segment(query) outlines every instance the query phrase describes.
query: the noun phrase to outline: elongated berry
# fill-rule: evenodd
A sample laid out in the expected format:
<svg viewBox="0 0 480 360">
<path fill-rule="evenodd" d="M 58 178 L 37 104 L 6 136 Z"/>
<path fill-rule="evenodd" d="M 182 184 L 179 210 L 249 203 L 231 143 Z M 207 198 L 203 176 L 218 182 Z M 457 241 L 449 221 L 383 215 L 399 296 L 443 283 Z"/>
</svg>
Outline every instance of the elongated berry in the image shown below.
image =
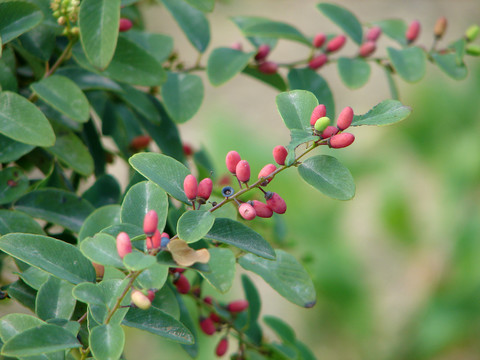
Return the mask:
<svg viewBox="0 0 480 360">
<path fill-rule="evenodd" d="M 313 45 L 315 48 L 319 48 L 325 43 L 326 39 L 326 35 L 323 33 L 320 33 L 316 34 L 313 40 Z"/>
<path fill-rule="evenodd" d="M 329 52 L 335 52 L 341 49 L 344 45 L 346 41 L 346 36 L 344 35 L 337 35 L 328 42 L 326 46 L 326 51 Z"/>
<path fill-rule="evenodd" d="M 321 138 L 324 139 L 328 138 L 338 133 L 339 129 L 335 126 L 327 126 L 327 127 L 321 134 Z"/>
<path fill-rule="evenodd" d="M 271 192 L 267 192 L 265 195 L 266 202 L 268 207 L 274 212 L 280 214 L 282 214 L 286 212 L 286 204 L 284 200 L 276 193 Z"/>
<path fill-rule="evenodd" d="M 288 150 L 283 146 L 281 145 L 279 145 L 275 147 L 272 152 L 275 162 L 280 165 L 285 165 L 285 161 L 288 154 Z"/>
<path fill-rule="evenodd" d="M 147 249 L 149 250 L 153 249 L 157 249 L 161 247 L 161 235 L 158 229 L 156 229 L 152 237 L 147 237 L 146 241 Z"/>
<path fill-rule="evenodd" d="M 270 46 L 265 44 L 263 44 L 258 47 L 257 53 L 255 56 L 255 60 L 259 61 L 263 60 L 267 57 L 270 52 Z"/>
<path fill-rule="evenodd" d="M 446 31 L 447 27 L 447 21 L 446 17 L 442 16 L 443 17 L 438 18 L 435 24 L 434 29 L 434 34 L 437 39 L 438 39 L 442 38 Z"/>
<path fill-rule="evenodd" d="M 350 107 L 345 107 L 341 112 L 338 117 L 337 120 L 337 128 L 342 131 L 348 128 L 351 124 L 353 119 L 354 113 L 352 108 Z"/>
<path fill-rule="evenodd" d="M 468 42 L 471 42 L 475 40 L 480 32 L 480 26 L 479 26 L 475 24 L 473 25 L 472 25 L 467 29 L 465 33 L 465 37 Z"/>
<path fill-rule="evenodd" d="M 480 56 L 480 45 L 476 44 L 467 44 L 466 48 L 465 49 L 467 54 L 474 56 Z"/>
<path fill-rule="evenodd" d="M 226 164 L 228 171 L 235 175 L 236 172 L 236 167 L 239 161 L 241 161 L 241 158 L 238 152 L 234 151 L 231 151 L 227 153 L 226 158 Z"/>
<path fill-rule="evenodd" d="M 189 280 L 182 274 L 184 273 L 180 273 L 180 274 L 174 283 L 175 287 L 176 287 L 178 292 L 182 294 L 187 294 L 190 290 L 191 286 Z"/>
<path fill-rule="evenodd" d="M 118 255 L 123 259 L 125 255 L 132 252 L 132 246 L 129 235 L 125 232 L 121 232 L 117 235 L 116 240 L 116 244 Z"/>
<path fill-rule="evenodd" d="M 310 120 L 310 125 L 313 127 L 318 119 L 322 117 L 326 116 L 326 107 L 324 104 L 320 104 L 316 106 L 312 112 Z"/>
<path fill-rule="evenodd" d="M 267 204 L 264 203 L 257 200 L 253 200 L 252 202 L 251 200 L 251 204 L 255 210 L 257 216 L 261 217 L 262 218 L 268 218 L 272 217 L 273 213 L 272 209 L 269 208 Z"/>
<path fill-rule="evenodd" d="M 330 125 L 331 121 L 328 117 L 325 116 L 320 118 L 315 122 L 314 129 L 315 129 L 317 133 L 321 133 L 324 130 Z"/>
<path fill-rule="evenodd" d="M 148 310 L 151 306 L 151 302 L 149 299 L 142 291 L 138 290 L 133 290 L 131 294 L 131 302 L 137 307 L 143 310 Z"/>
<path fill-rule="evenodd" d="M 251 171 L 250 170 L 250 166 L 247 160 L 242 160 L 240 161 L 239 161 L 236 167 L 236 175 L 239 181 L 246 183 L 250 180 Z"/>
<path fill-rule="evenodd" d="M 230 48 L 235 50 L 242 51 L 243 49 L 242 43 L 238 42 L 234 42 L 230 47 Z"/>
<path fill-rule="evenodd" d="M 256 212 L 253 206 L 248 203 L 244 203 L 239 206 L 238 210 L 241 216 L 246 220 L 251 220 L 255 218 L 256 216 Z"/>
<path fill-rule="evenodd" d="M 266 61 L 260 64 L 259 63 L 258 70 L 261 72 L 265 74 L 273 74 L 277 73 L 278 68 L 278 64 L 274 62 L 270 61 Z"/>
<path fill-rule="evenodd" d="M 355 138 L 353 134 L 349 133 L 342 133 L 332 136 L 328 141 L 328 143 L 329 147 L 334 148 L 343 148 L 348 146 L 352 144 Z"/>
<path fill-rule="evenodd" d="M 200 327 L 203 332 L 207 335 L 212 335 L 215 333 L 216 329 L 214 322 L 208 317 L 206 318 L 200 318 Z"/>
<path fill-rule="evenodd" d="M 408 42 L 411 43 L 416 40 L 419 35 L 420 31 L 420 22 L 416 20 L 414 21 L 412 21 L 406 31 L 405 36 Z"/>
<path fill-rule="evenodd" d="M 198 186 L 197 192 L 197 196 L 205 201 L 208 200 L 212 192 L 213 184 L 212 180 L 210 178 L 206 178 L 202 180 L 201 180 Z"/>
<path fill-rule="evenodd" d="M 327 63 L 328 59 L 328 57 L 327 55 L 322 53 L 314 57 L 309 61 L 308 65 L 310 69 L 315 70 L 319 69 L 320 68 Z"/>
<path fill-rule="evenodd" d="M 190 174 L 185 177 L 184 182 L 184 190 L 185 194 L 189 200 L 193 200 L 196 198 L 197 194 L 197 181 L 195 177 Z"/>
<path fill-rule="evenodd" d="M 120 18 L 119 25 L 119 31 L 121 32 L 125 32 L 131 29 L 133 25 L 132 21 L 130 19 L 126 18 Z"/>
<path fill-rule="evenodd" d="M 267 179 L 260 185 L 264 186 L 268 184 L 273 178 L 273 176 L 270 178 L 269 176 L 276 170 L 276 166 L 273 164 L 267 164 L 261 169 L 258 175 L 258 179 L 262 178 L 263 177 Z"/>
<path fill-rule="evenodd" d="M 158 215 L 156 211 L 154 210 L 150 210 L 144 217 L 143 228 L 144 232 L 147 236 L 148 237 L 153 236 L 153 235 L 157 229 L 158 223 Z"/>
<path fill-rule="evenodd" d="M 382 32 L 382 30 L 379 26 L 375 26 L 371 28 L 370 28 L 367 33 L 366 36 L 366 40 L 376 42 Z"/>
<path fill-rule="evenodd" d="M 214 312 L 211 312 L 209 316 L 210 319 L 215 323 L 221 323 L 222 321 L 218 314 Z"/>
<path fill-rule="evenodd" d="M 139 135 L 132 139 L 130 143 L 130 148 L 133 150 L 141 150 L 145 148 L 149 145 L 151 141 L 151 137 L 146 135 Z"/>
<path fill-rule="evenodd" d="M 367 57 L 374 53 L 376 49 L 376 43 L 373 41 L 367 41 L 361 45 L 359 49 L 359 56 L 362 57 Z"/>
<path fill-rule="evenodd" d="M 232 313 L 236 313 L 241 312 L 247 309 L 249 305 L 248 301 L 243 299 L 239 299 L 241 300 L 237 300 L 230 302 L 227 306 L 227 310 Z"/>
<path fill-rule="evenodd" d="M 215 354 L 216 352 L 216 356 L 221 357 L 228 351 L 228 339 L 227 337 L 223 337 L 219 342 L 216 347 Z"/>
<path fill-rule="evenodd" d="M 211 296 L 207 296 L 202 300 L 207 304 L 212 305 L 213 301 L 213 298 Z"/>
<path fill-rule="evenodd" d="M 193 153 L 193 149 L 191 145 L 190 144 L 184 143 L 182 146 L 183 152 L 186 157 L 187 155 L 187 157 L 192 155 Z"/>
</svg>

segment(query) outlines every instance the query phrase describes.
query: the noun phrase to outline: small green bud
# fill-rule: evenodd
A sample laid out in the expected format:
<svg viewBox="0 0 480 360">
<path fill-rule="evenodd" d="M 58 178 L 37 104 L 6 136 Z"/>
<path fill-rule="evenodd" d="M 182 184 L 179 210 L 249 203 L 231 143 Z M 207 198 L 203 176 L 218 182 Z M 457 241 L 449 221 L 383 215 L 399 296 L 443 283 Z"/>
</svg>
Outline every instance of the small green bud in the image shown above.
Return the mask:
<svg viewBox="0 0 480 360">
<path fill-rule="evenodd" d="M 316 131 L 320 133 L 324 130 L 325 130 L 327 126 L 329 126 L 331 121 L 330 120 L 328 117 L 324 116 L 324 117 L 319 118 L 315 123 L 314 127 Z"/>
<path fill-rule="evenodd" d="M 476 25 L 472 25 L 466 30 L 465 35 L 467 41 L 470 42 L 475 40 L 478 35 L 480 31 L 480 27 L 479 26 L 475 24 Z"/>
<path fill-rule="evenodd" d="M 466 47 L 466 53 L 473 56 L 480 56 L 480 45 L 476 44 L 468 44 Z"/>
</svg>

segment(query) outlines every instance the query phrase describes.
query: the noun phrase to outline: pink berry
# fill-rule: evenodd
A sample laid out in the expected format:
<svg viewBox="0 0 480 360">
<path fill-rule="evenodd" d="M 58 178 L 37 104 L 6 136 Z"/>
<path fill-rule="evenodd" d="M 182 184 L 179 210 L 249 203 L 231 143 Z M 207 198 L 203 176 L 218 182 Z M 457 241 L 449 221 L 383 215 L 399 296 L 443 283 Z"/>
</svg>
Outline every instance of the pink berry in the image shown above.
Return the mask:
<svg viewBox="0 0 480 360">
<path fill-rule="evenodd" d="M 184 191 L 186 195 L 189 200 L 193 200 L 196 198 L 197 194 L 197 181 L 195 177 L 190 174 L 185 177 L 184 182 Z"/>
<path fill-rule="evenodd" d="M 323 54 L 320 54 L 311 59 L 308 64 L 309 68 L 313 70 L 316 70 L 320 68 L 327 63 L 328 59 L 327 55 L 322 53 Z"/>
<path fill-rule="evenodd" d="M 222 322 L 221 319 L 217 313 L 213 312 L 211 312 L 209 316 L 209 317 L 212 321 L 216 323 L 220 323 Z"/>
<path fill-rule="evenodd" d="M 382 32 L 382 29 L 378 26 L 376 26 L 369 29 L 366 35 L 366 40 L 375 42 L 378 39 Z"/>
<path fill-rule="evenodd" d="M 270 61 L 266 61 L 260 64 L 259 63 L 258 70 L 261 72 L 265 74 L 273 74 L 277 73 L 278 68 L 278 64 L 274 62 Z"/>
<path fill-rule="evenodd" d="M 178 292 L 182 294 L 187 294 L 190 290 L 191 286 L 187 278 L 182 274 L 180 274 L 178 278 L 175 282 L 174 284 L 176 287 Z"/>
<path fill-rule="evenodd" d="M 324 104 L 320 104 L 316 106 L 312 112 L 310 120 L 310 125 L 313 126 L 314 126 L 316 122 L 319 118 L 327 116 L 326 115 L 326 107 Z"/>
<path fill-rule="evenodd" d="M 338 133 L 339 130 L 338 129 L 336 126 L 327 126 L 327 128 L 322 132 L 321 137 L 324 139 L 328 138 Z"/>
<path fill-rule="evenodd" d="M 130 19 L 126 18 L 120 18 L 119 25 L 119 31 L 121 32 L 125 32 L 131 29 L 133 25 L 132 21 Z"/>
<path fill-rule="evenodd" d="M 411 22 L 406 32 L 405 36 L 408 42 L 410 43 L 416 40 L 419 35 L 420 31 L 420 22 L 415 20 Z"/>
<path fill-rule="evenodd" d="M 207 304 L 212 305 L 213 301 L 213 298 L 211 296 L 207 296 L 202 300 Z"/>
<path fill-rule="evenodd" d="M 143 228 L 145 234 L 149 237 L 153 236 L 153 235 L 157 229 L 158 223 L 158 215 L 156 211 L 155 210 L 151 210 L 145 215 L 144 219 Z"/>
<path fill-rule="evenodd" d="M 360 46 L 359 52 L 359 56 L 362 57 L 367 57 L 374 53 L 376 49 L 376 43 L 373 41 L 367 41 Z"/>
<path fill-rule="evenodd" d="M 252 201 L 253 205 L 252 205 L 255 210 L 256 214 L 256 215 L 262 218 L 268 218 L 272 217 L 273 213 L 272 209 L 269 208 L 268 205 L 257 200 L 254 200 Z"/>
<path fill-rule="evenodd" d="M 241 158 L 238 152 L 234 151 L 231 151 L 227 153 L 226 158 L 226 165 L 228 170 L 233 174 L 237 173 L 236 172 L 236 167 L 239 161 L 240 163 L 241 159 Z"/>
<path fill-rule="evenodd" d="M 343 148 L 348 146 L 352 144 L 355 138 L 353 134 L 349 133 L 343 133 L 332 136 L 328 141 L 328 145 L 332 148 Z"/>
<path fill-rule="evenodd" d="M 243 49 L 243 47 L 241 43 L 240 42 L 236 42 L 232 44 L 231 47 L 231 48 L 235 50 L 242 51 Z"/>
<path fill-rule="evenodd" d="M 258 175 L 258 179 L 263 178 L 261 177 L 267 178 L 266 181 L 260 185 L 264 186 L 266 185 L 273 179 L 273 175 L 271 178 L 268 178 L 276 169 L 276 166 L 273 164 L 267 164 L 261 169 Z"/>
<path fill-rule="evenodd" d="M 268 207 L 274 212 L 280 214 L 282 214 L 286 212 L 286 204 L 284 200 L 276 193 L 270 192 L 265 193 L 265 197 Z"/>
<path fill-rule="evenodd" d="M 238 210 L 241 216 L 246 220 L 251 220 L 255 218 L 256 216 L 256 212 L 253 206 L 247 203 L 244 203 L 239 206 Z"/>
<path fill-rule="evenodd" d="M 242 300 L 238 300 L 230 302 L 227 306 L 227 310 L 232 313 L 236 313 L 241 312 L 247 309 L 249 305 L 248 301 L 246 300 L 240 299 Z"/>
<path fill-rule="evenodd" d="M 341 112 L 338 117 L 337 120 L 337 128 L 342 131 L 348 128 L 351 124 L 353 119 L 354 113 L 352 108 L 350 107 L 345 107 Z"/>
<path fill-rule="evenodd" d="M 216 348 L 215 352 L 218 357 L 222 357 L 227 352 L 228 348 L 228 338 L 224 337 L 223 337 L 219 342 Z"/>
<path fill-rule="evenodd" d="M 125 255 L 132 252 L 132 246 L 129 235 L 125 232 L 121 232 L 117 235 L 116 240 L 116 244 L 118 255 L 123 259 Z"/>
<path fill-rule="evenodd" d="M 210 178 L 206 178 L 202 180 L 201 180 L 199 184 L 198 185 L 197 196 L 205 201 L 208 200 L 212 192 L 213 184 L 212 180 Z"/>
<path fill-rule="evenodd" d="M 157 228 L 152 236 L 150 237 L 147 236 L 146 242 L 146 246 L 148 250 L 157 249 L 161 247 L 161 235 Z"/>
<path fill-rule="evenodd" d="M 212 335 L 215 333 L 216 329 L 214 322 L 209 318 L 201 318 L 200 321 L 200 327 L 203 332 L 207 335 Z"/>
<path fill-rule="evenodd" d="M 340 50 L 344 45 L 346 41 L 346 39 L 345 35 L 338 35 L 329 41 L 326 46 L 326 51 L 329 52 L 334 52 Z"/>
<path fill-rule="evenodd" d="M 258 46 L 257 54 L 255 56 L 255 60 L 259 61 L 263 60 L 267 57 L 270 52 L 270 46 L 265 44 Z"/>
<path fill-rule="evenodd" d="M 326 39 L 326 35 L 323 33 L 320 33 L 316 34 L 313 40 L 313 45 L 315 48 L 319 48 L 325 43 Z"/>
<path fill-rule="evenodd" d="M 272 151 L 275 162 L 280 165 L 285 165 L 285 161 L 288 154 L 288 151 L 284 146 L 278 145 Z"/>
<path fill-rule="evenodd" d="M 240 161 L 239 161 L 236 167 L 236 175 L 239 181 L 246 183 L 250 180 L 251 171 L 250 170 L 250 166 L 247 160 L 242 160 Z"/>
</svg>

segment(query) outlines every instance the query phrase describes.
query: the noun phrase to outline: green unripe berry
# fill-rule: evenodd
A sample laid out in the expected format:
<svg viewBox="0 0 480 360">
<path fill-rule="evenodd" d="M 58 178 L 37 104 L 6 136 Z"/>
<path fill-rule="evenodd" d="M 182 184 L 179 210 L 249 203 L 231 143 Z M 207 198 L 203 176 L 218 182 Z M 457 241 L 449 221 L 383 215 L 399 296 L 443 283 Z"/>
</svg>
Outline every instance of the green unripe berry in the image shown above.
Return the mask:
<svg viewBox="0 0 480 360">
<path fill-rule="evenodd" d="M 331 122 L 329 118 L 329 117 L 324 116 L 324 117 L 319 118 L 315 123 L 314 127 L 316 131 L 320 133 L 324 130 L 329 126 Z"/>
<path fill-rule="evenodd" d="M 468 44 L 466 47 L 466 53 L 473 56 L 480 56 L 480 45 L 474 44 Z"/>
<path fill-rule="evenodd" d="M 475 40 L 478 35 L 480 31 L 480 27 L 479 26 L 475 24 L 476 25 L 472 25 L 466 30 L 465 35 L 467 41 L 470 42 Z"/>
</svg>

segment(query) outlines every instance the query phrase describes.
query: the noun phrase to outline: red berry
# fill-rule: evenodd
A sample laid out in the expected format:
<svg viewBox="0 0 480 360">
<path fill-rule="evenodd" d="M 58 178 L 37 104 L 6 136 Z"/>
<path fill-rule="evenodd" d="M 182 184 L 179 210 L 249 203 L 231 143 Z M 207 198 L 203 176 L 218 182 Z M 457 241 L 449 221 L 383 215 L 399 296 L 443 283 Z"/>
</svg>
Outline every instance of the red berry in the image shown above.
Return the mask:
<svg viewBox="0 0 480 360">
<path fill-rule="evenodd" d="M 261 177 L 267 178 L 266 181 L 261 185 L 263 186 L 267 185 L 273 178 L 273 176 L 270 178 L 268 178 L 276 169 L 276 166 L 273 164 L 267 164 L 261 169 L 258 175 L 258 179 L 263 178 Z"/>
<path fill-rule="evenodd" d="M 272 151 L 275 162 L 280 165 L 285 165 L 285 161 L 288 154 L 288 151 L 284 146 L 278 145 Z"/>
<path fill-rule="evenodd" d="M 130 143 L 130 148 L 134 150 L 139 150 L 143 149 L 147 147 L 151 141 L 151 137 L 146 135 L 140 135 L 133 138 Z"/>
<path fill-rule="evenodd" d="M 206 178 L 202 180 L 201 180 L 199 184 L 198 185 L 197 196 L 205 201 L 208 200 L 212 192 L 213 184 L 212 180 L 210 178 Z"/>
<path fill-rule="evenodd" d="M 259 63 L 258 70 L 261 72 L 265 74 L 273 74 L 277 73 L 278 68 L 278 64 L 274 62 L 270 61 L 266 61 L 260 64 Z"/>
<path fill-rule="evenodd" d="M 169 270 L 173 273 L 181 273 L 185 272 L 186 269 L 184 268 L 172 268 Z M 167 233 L 162 233 L 165 234 Z M 162 236 L 163 238 L 163 235 Z"/>
<path fill-rule="evenodd" d="M 376 49 L 376 43 L 372 41 L 367 41 L 361 45 L 359 51 L 359 56 L 362 57 L 367 57 L 374 53 Z"/>
<path fill-rule="evenodd" d="M 314 126 L 316 122 L 319 118 L 327 116 L 326 115 L 326 107 L 324 104 L 320 104 L 316 106 L 312 112 L 310 120 L 310 125 L 313 126 Z"/>
<path fill-rule="evenodd" d="M 202 300 L 207 304 L 212 305 L 213 301 L 212 297 L 208 296 L 207 296 Z"/>
<path fill-rule="evenodd" d="M 182 294 L 187 294 L 190 290 L 191 285 L 190 284 L 187 278 L 182 274 L 180 274 L 180 275 L 176 281 L 174 283 L 176 287 L 178 292 Z"/>
<path fill-rule="evenodd" d="M 311 59 L 308 64 L 309 68 L 313 70 L 316 70 L 320 68 L 327 63 L 328 59 L 327 55 L 322 53 L 323 54 L 320 54 Z"/>
<path fill-rule="evenodd" d="M 241 158 L 238 152 L 234 151 L 231 151 L 227 153 L 226 158 L 226 165 L 228 170 L 233 174 L 237 173 L 236 172 L 236 167 L 239 161 L 240 163 L 241 159 Z"/>
<path fill-rule="evenodd" d="M 375 42 L 378 39 L 382 32 L 382 30 L 380 27 L 376 26 L 369 29 L 366 35 L 366 40 Z"/>
<path fill-rule="evenodd" d="M 193 200 L 196 198 L 197 194 L 197 181 L 195 177 L 190 174 L 185 177 L 184 182 L 184 191 L 186 195 L 189 200 Z"/>
<path fill-rule="evenodd" d="M 153 236 L 153 235 L 157 229 L 158 223 L 158 215 L 156 211 L 154 210 L 150 210 L 144 217 L 143 229 L 145 234 L 149 237 Z"/>
<path fill-rule="evenodd" d="M 211 312 L 209 316 L 212 321 L 216 323 L 220 323 L 222 322 L 221 319 L 217 313 L 213 312 Z"/>
<path fill-rule="evenodd" d="M 420 22 L 415 20 L 411 22 L 406 32 L 405 36 L 408 42 L 410 43 L 416 40 L 419 35 L 420 31 Z"/>
<path fill-rule="evenodd" d="M 212 335 L 215 333 L 216 329 L 214 322 L 209 318 L 201 318 L 200 321 L 200 327 L 203 332 L 207 335 Z"/>
<path fill-rule="evenodd" d="M 339 130 L 338 129 L 336 126 L 327 126 L 327 128 L 322 132 L 321 136 L 323 139 L 328 138 L 338 133 Z"/>
<path fill-rule="evenodd" d="M 255 56 L 255 60 L 259 61 L 263 60 L 267 57 L 270 52 L 270 46 L 265 44 L 261 45 L 258 48 L 257 54 Z"/>
<path fill-rule="evenodd" d="M 227 310 L 230 312 L 235 313 L 241 312 L 247 309 L 249 305 L 248 301 L 246 300 L 240 299 L 242 300 L 238 300 L 230 302 L 227 306 Z"/>
<path fill-rule="evenodd" d="M 246 183 L 250 180 L 250 175 L 251 175 L 249 162 L 245 160 L 240 160 L 242 161 L 239 161 L 236 167 L 236 175 L 239 181 Z"/>
<path fill-rule="evenodd" d="M 223 337 L 219 342 L 216 348 L 216 350 L 215 352 L 218 357 L 224 356 L 228 349 L 228 339 L 225 337 Z"/>
<path fill-rule="evenodd" d="M 349 133 L 343 133 L 332 136 L 328 141 L 328 145 L 332 148 L 343 148 L 348 146 L 352 144 L 355 138 L 353 134 Z"/>
<path fill-rule="evenodd" d="M 338 35 L 329 41 L 326 46 L 326 51 L 329 52 L 334 52 L 340 50 L 344 45 L 346 41 L 346 37 L 343 35 Z"/>
<path fill-rule="evenodd" d="M 120 18 L 119 27 L 119 31 L 121 32 L 125 32 L 131 29 L 133 25 L 132 21 L 130 19 L 126 18 Z"/>
<path fill-rule="evenodd" d="M 257 200 L 254 200 L 252 201 L 253 205 L 252 205 L 255 210 L 256 214 L 256 215 L 262 218 L 268 218 L 272 217 L 273 213 L 273 212 L 268 206 L 268 205 Z"/>
<path fill-rule="evenodd" d="M 105 270 L 104 266 L 100 264 L 93 262 L 92 263 L 92 264 L 95 270 L 96 274 L 96 278 L 103 278 Z"/>
<path fill-rule="evenodd" d="M 150 289 L 149 291 L 148 289 L 147 296 L 147 298 L 151 301 L 149 302 L 153 302 L 153 301 L 155 297 L 155 291 Z"/>
<path fill-rule="evenodd" d="M 193 154 L 193 150 L 191 146 L 188 144 L 183 144 L 182 146 L 184 155 L 187 156 L 191 156 Z"/>
<path fill-rule="evenodd" d="M 323 33 L 320 33 L 316 34 L 313 40 L 313 46 L 317 48 L 319 48 L 323 45 L 326 40 L 326 35 Z"/>
<path fill-rule="evenodd" d="M 116 244 L 118 255 L 123 259 L 125 255 L 132 252 L 132 246 L 129 235 L 125 232 L 121 232 L 117 235 L 116 240 Z"/>
<path fill-rule="evenodd" d="M 351 124 L 353 119 L 354 113 L 352 108 L 350 107 L 345 107 L 341 112 L 338 117 L 337 120 L 337 128 L 340 130 L 344 130 L 348 128 Z"/>
<path fill-rule="evenodd" d="M 286 212 L 286 204 L 284 200 L 276 193 L 270 192 L 265 193 L 265 197 L 268 207 L 274 212 L 280 214 L 282 214 Z"/>
<path fill-rule="evenodd" d="M 253 206 L 247 203 L 244 203 L 239 206 L 238 210 L 241 216 L 246 220 L 251 220 L 255 218 L 256 216 L 256 212 Z"/>
</svg>

